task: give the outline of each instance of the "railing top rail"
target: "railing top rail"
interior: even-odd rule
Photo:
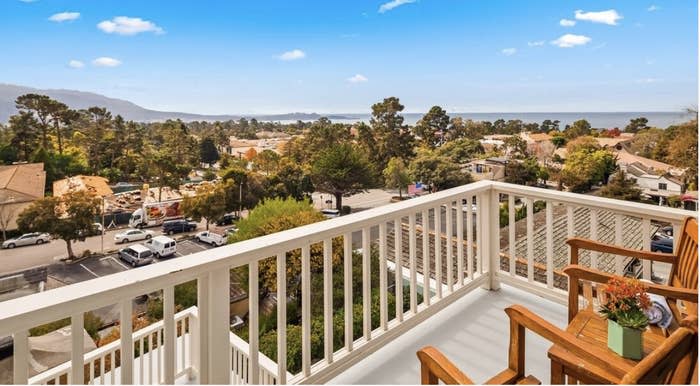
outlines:
[[[432,208],[442,202],[460,199],[467,194],[475,194],[490,190],[491,180],[473,183],[408,200],[328,220],[196,253],[183,258],[169,260],[155,264],[94,279],[4,302],[0,308],[0,336],[9,335],[33,325],[45,323],[62,318],[66,315],[94,309],[172,285],[194,279],[206,273],[241,265],[301,247],[301,246],[344,234],[425,209]]]
[[[573,193],[505,183],[501,182],[492,182],[493,189],[500,193],[508,193],[557,202],[574,204],[578,206],[609,210],[614,212],[637,217],[646,217],[657,220],[662,220],[672,222],[681,222],[687,217],[697,215],[693,212],[685,210],[620,200],[596,196]]]

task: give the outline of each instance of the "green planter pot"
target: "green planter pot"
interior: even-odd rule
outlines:
[[[609,348],[622,357],[637,360],[642,359],[642,330],[623,327],[614,321],[608,319],[608,334],[607,343]]]

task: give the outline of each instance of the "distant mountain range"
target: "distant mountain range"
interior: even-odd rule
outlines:
[[[206,115],[177,112],[160,111],[147,109],[128,101],[108,97],[94,93],[62,89],[38,89],[29,87],[0,83],[0,122],[4,123],[8,121],[10,116],[16,114],[15,99],[22,94],[33,93],[46,95],[63,103],[74,109],[83,109],[95,106],[107,108],[113,115],[121,115],[124,119],[144,122],[161,121],[169,119],[180,119],[184,121],[216,121],[237,120],[243,117],[254,118],[264,121],[288,121],[301,120],[305,121],[314,120],[327,115],[322,115],[315,113],[295,113],[264,115]],[[329,119],[351,119],[351,117],[340,115],[329,115]]]

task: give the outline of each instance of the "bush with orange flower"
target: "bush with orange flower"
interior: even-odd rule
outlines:
[[[601,312],[609,319],[619,324],[620,326],[635,329],[645,329],[649,321],[645,311],[651,307],[651,302],[646,291],[646,287],[638,280],[632,278],[614,277],[609,280],[605,289],[607,300],[601,307]]]

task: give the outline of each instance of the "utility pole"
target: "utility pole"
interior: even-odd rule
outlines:
[[[105,223],[105,196],[102,196],[102,218],[101,225],[102,223],[101,236],[101,253],[104,254],[104,243]]]

